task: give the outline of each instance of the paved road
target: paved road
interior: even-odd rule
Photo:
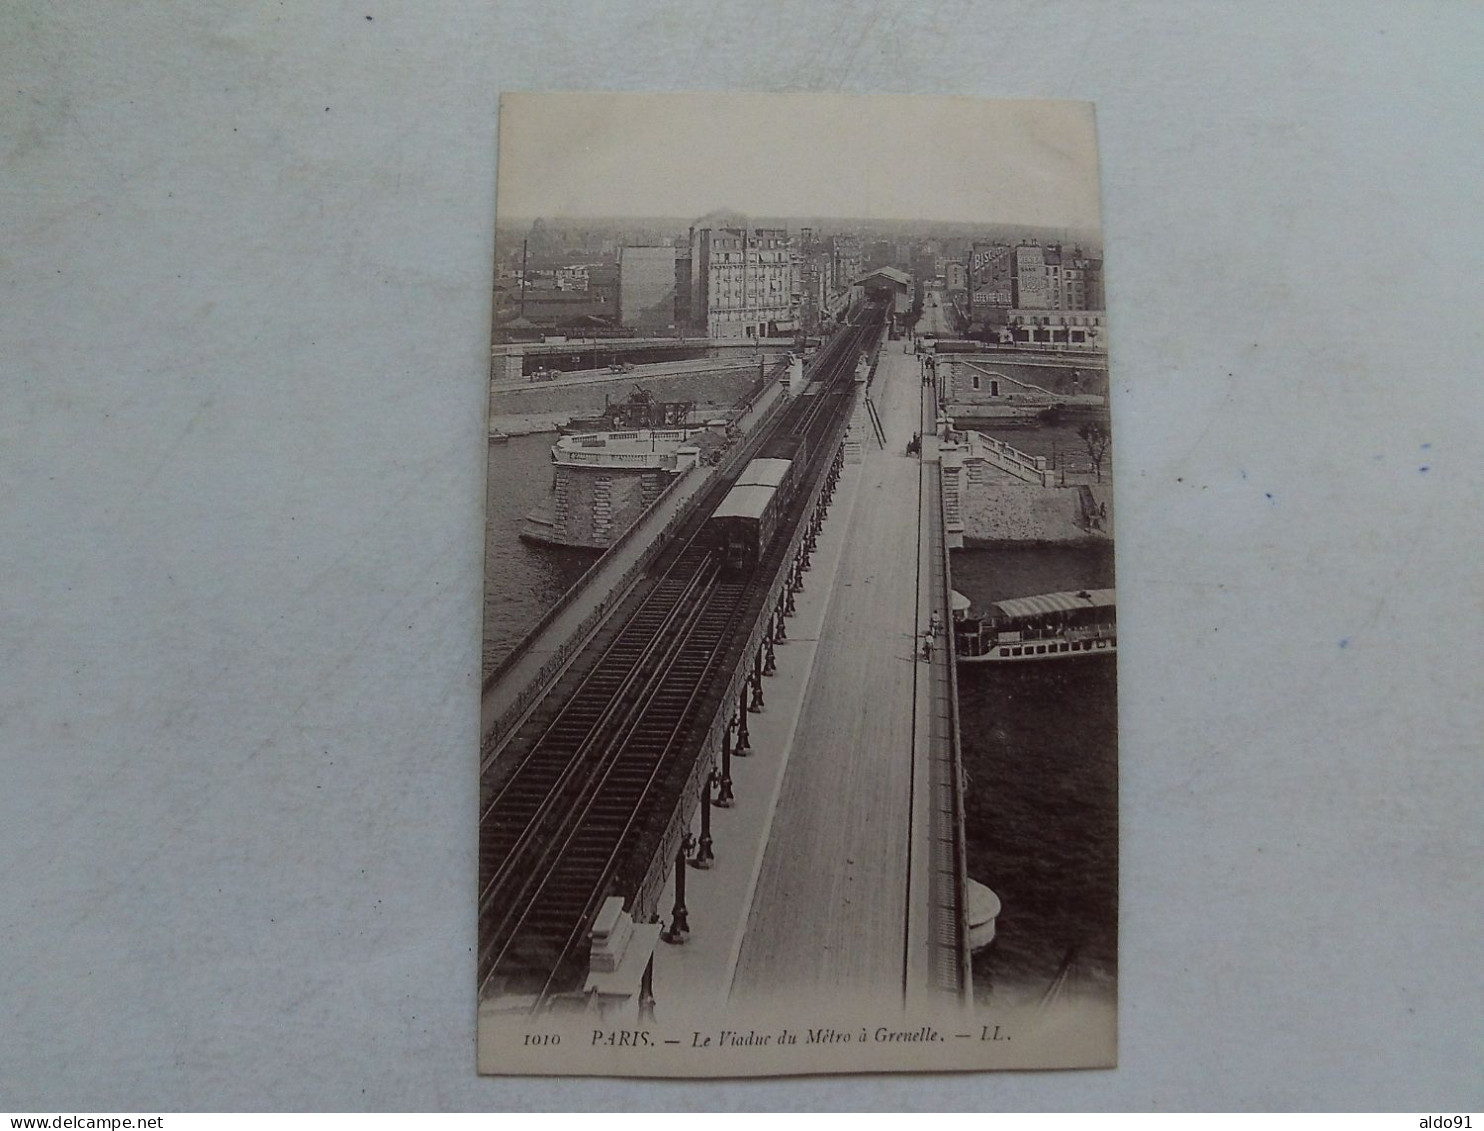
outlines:
[[[952,337],[953,333],[946,305],[947,301],[940,290],[932,289],[925,292],[923,317],[918,326],[919,335],[934,335],[940,337]]]

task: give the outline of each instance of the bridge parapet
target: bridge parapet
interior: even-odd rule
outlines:
[[[1004,471],[1018,479],[1041,486],[1053,486],[1056,473],[1045,456],[1032,456],[1017,449],[1005,442],[976,431],[968,431],[961,434],[967,442],[967,448],[964,454],[967,460],[981,460]]]
[[[634,468],[655,468],[670,471],[682,471],[696,464],[700,457],[699,451],[690,441],[710,430],[705,428],[686,429],[648,429],[564,437],[552,449],[553,462],[559,465],[610,466]]]

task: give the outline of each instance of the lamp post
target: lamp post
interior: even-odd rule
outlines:
[[[737,741],[734,751],[738,756],[745,756],[750,753],[750,737],[747,724],[746,691],[744,687],[736,718],[737,734]]]
[[[723,731],[721,774],[718,784],[718,791],[714,804],[722,808],[731,808],[735,800],[731,775],[732,740],[731,734],[732,727],[729,719]]]
[[[702,871],[711,868],[714,861],[713,843],[710,821],[712,787],[718,777],[713,769],[702,782],[700,811],[701,815],[700,837],[695,855],[690,861],[690,865]]]
[[[682,945],[690,932],[685,898],[687,863],[688,855],[695,843],[694,839],[688,832],[680,843],[675,859],[675,897],[670,925],[660,935],[662,940],[672,945]]]

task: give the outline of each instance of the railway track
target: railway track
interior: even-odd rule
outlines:
[[[756,572],[745,579],[723,579],[717,561],[697,540],[708,506],[680,535],[678,552],[665,555],[659,576],[627,614],[573,690],[543,724],[489,798],[481,814],[478,966],[481,996],[527,996],[534,1010],[553,994],[581,991],[587,928],[611,890],[625,852],[686,753],[694,751],[690,738],[709,724],[719,692],[736,668],[738,640],[756,612],[757,594],[781,563],[784,539],[778,539]],[[823,377],[824,388],[789,409],[777,430],[806,436],[811,478],[824,454],[819,447],[839,421],[839,391],[876,321],[845,327],[822,351],[811,372]]]

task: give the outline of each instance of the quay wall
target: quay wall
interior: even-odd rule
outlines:
[[[969,430],[953,430],[941,446],[941,472],[953,544],[971,547],[1005,544],[1058,544],[1112,540],[1113,520],[1111,480],[1106,482],[1090,467],[1070,466],[1065,456],[1055,461],[1047,457],[1048,433],[1038,428],[1021,441],[1042,454],[1030,454],[996,437]]]
[[[659,497],[668,485],[673,474],[658,469],[611,467],[592,468],[561,465],[555,468],[554,500],[551,530],[537,538],[569,546],[605,548],[637,521]]]
[[[991,396],[988,372],[1003,374],[1008,380],[1041,389],[1058,397],[1085,395],[1104,397],[1108,396],[1108,372],[1106,354],[1081,354],[1030,358],[1022,354],[1001,354],[987,350],[968,354],[940,353],[937,360],[940,400],[966,405],[991,404],[1014,393],[1026,394],[1025,390],[1002,385],[999,397]],[[977,370],[981,377],[979,390],[974,390],[972,378]]]
[[[579,368],[596,356],[603,362],[616,360],[642,364],[710,357],[734,357],[741,351],[763,347],[792,348],[794,337],[726,340],[697,337],[631,337],[622,335],[593,338],[580,335],[558,341],[494,342],[491,349],[492,378],[517,377],[543,366],[567,370]],[[503,338],[504,332],[497,328],[495,338]]]

